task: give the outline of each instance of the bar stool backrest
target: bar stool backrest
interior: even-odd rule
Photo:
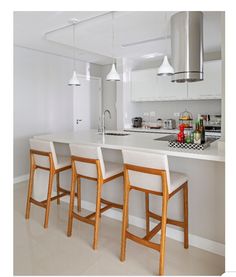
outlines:
[[[55,150],[53,142],[35,139],[36,138],[31,138],[30,141],[30,149],[42,152],[51,153],[52,155],[54,166],[56,169],[57,167],[57,159]],[[45,156],[38,154],[34,154],[34,161],[37,166],[45,167],[46,168],[50,168],[50,163],[49,156]]]
[[[71,153],[72,157],[73,156],[87,159],[98,160],[100,161],[101,171],[103,178],[105,175],[105,168],[101,147],[93,146],[89,145],[73,144],[69,144]],[[84,176],[93,178],[97,178],[98,176],[97,168],[95,163],[82,162],[80,161],[75,161],[75,165],[77,174]]]
[[[149,169],[153,169],[164,170],[166,171],[167,183],[168,189],[170,192],[170,177],[168,161],[167,155],[161,154],[150,153],[138,151],[126,150],[122,150],[124,164],[128,164]],[[129,181],[131,186],[133,186],[153,191],[162,192],[162,180],[161,176],[156,175],[132,170],[128,170]]]

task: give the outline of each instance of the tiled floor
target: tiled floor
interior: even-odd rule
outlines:
[[[93,230],[92,226],[74,220],[72,237],[68,238],[66,235],[68,211],[68,204],[63,203],[59,206],[53,201],[50,216],[49,227],[46,231],[43,227],[44,209],[32,205],[30,221],[26,221],[24,217],[27,183],[20,183],[15,185],[14,190],[14,274],[17,275],[155,275],[158,271],[159,253],[151,249],[146,248],[128,240],[126,261],[121,263],[119,259],[121,222],[103,216],[101,220],[99,247],[96,251],[92,250],[92,246]],[[171,239],[167,239],[165,270],[165,275],[221,275],[224,271],[224,257],[220,256],[192,247],[187,250],[184,249],[182,244]],[[136,227],[130,226],[137,234],[143,234],[143,230]]]

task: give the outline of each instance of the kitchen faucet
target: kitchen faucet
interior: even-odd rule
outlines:
[[[102,133],[104,136],[105,132],[105,114],[108,113],[109,115],[110,120],[111,118],[111,113],[108,109],[103,112],[102,129]]]

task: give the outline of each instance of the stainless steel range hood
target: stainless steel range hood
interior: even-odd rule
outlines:
[[[174,68],[174,74],[172,77],[172,82],[194,82],[203,80],[203,13],[196,11],[185,11],[183,12],[179,12],[175,14],[171,17],[171,38],[172,60],[172,64]]]

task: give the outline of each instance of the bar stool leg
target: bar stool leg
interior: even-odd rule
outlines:
[[[129,195],[129,191],[130,191],[127,178],[125,177],[125,181],[124,182],[125,186],[124,193],[124,200],[123,211],[122,228],[121,245],[120,261],[124,261],[126,256],[126,233],[128,226],[128,207]],[[126,176],[128,174],[124,175]]]
[[[50,169],[49,177],[48,192],[47,196],[46,209],[45,215],[44,228],[47,228],[48,226],[49,215],[50,209],[51,199],[51,195],[52,191],[53,183],[54,172],[51,170]]]
[[[186,182],[183,189],[184,201],[184,247],[186,250],[189,246],[188,229],[188,183]]]
[[[59,173],[60,175],[59,171],[56,175],[57,185],[57,196],[59,196],[59,192],[60,182],[60,177]],[[59,206],[60,202],[60,198],[57,198],[57,203]]]
[[[77,177],[77,209],[79,213],[81,210],[81,183],[79,175]]]
[[[161,234],[160,251],[159,271],[159,275],[163,275],[164,273],[164,268],[165,250],[166,235],[166,231],[167,213],[167,204],[168,200],[163,191],[162,206],[162,219]]]
[[[145,192],[145,203],[146,219],[146,234],[147,236],[150,230],[150,224],[149,209],[149,193],[147,192]]]
[[[98,179],[97,188],[96,205],[95,223],[94,228],[94,234],[93,249],[96,250],[98,245],[98,236],[99,226],[100,216],[101,200],[101,187],[102,183],[100,179]]]
[[[26,209],[25,218],[28,219],[29,219],[30,215],[31,199],[30,201],[32,194],[33,184],[34,180],[35,166],[34,167],[32,156],[31,157],[30,174],[29,182],[28,187],[28,191],[27,200]]]
[[[72,177],[71,184],[70,195],[70,199],[69,212],[68,221],[67,236],[70,237],[72,233],[73,214],[74,206],[75,189],[76,179],[76,175],[74,163],[72,163]]]

